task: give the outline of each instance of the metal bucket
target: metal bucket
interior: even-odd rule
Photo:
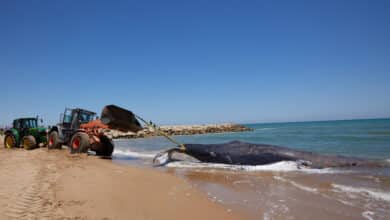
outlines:
[[[103,108],[101,115],[101,119],[102,123],[108,125],[110,129],[114,129],[119,130],[124,132],[133,131],[131,132],[136,132],[143,129],[140,123],[136,118],[136,117],[132,112],[117,106],[113,105],[108,105]]]

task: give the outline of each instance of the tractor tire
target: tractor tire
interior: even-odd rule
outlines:
[[[108,156],[108,157],[112,155],[114,149],[114,145],[111,139],[104,135],[103,134],[100,138],[100,145],[98,149],[96,151],[96,155],[101,156]]]
[[[87,153],[89,148],[90,148],[89,138],[88,134],[87,134],[83,132],[76,132],[78,133],[74,134],[70,142],[70,145],[71,153]]]
[[[14,148],[18,146],[15,136],[11,134],[7,134],[4,139],[4,147],[10,149],[10,148]]]
[[[57,131],[53,131],[49,133],[48,141],[47,145],[49,150],[50,149],[61,149],[62,147],[62,145],[59,140],[58,133]]]
[[[22,142],[23,147],[27,150],[30,150],[36,148],[37,146],[36,140],[34,136],[30,135],[23,137]]]

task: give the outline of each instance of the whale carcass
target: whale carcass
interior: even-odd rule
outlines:
[[[179,146],[179,147],[170,149],[159,154],[155,158],[155,162],[160,156],[167,155],[166,159],[163,163],[169,163],[172,159],[172,155],[175,153],[184,153],[202,162],[215,163],[219,163],[235,165],[262,165],[274,163],[282,161],[296,161],[303,165],[313,168],[345,167],[362,166],[381,166],[378,162],[359,158],[340,156],[325,155],[316,153],[292,149],[285,147],[263,144],[256,144],[237,141],[220,144],[184,144],[184,147]]]

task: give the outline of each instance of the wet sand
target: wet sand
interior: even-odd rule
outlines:
[[[390,219],[390,177],[389,168],[367,169],[358,168],[328,169],[311,169],[300,170],[282,169],[279,165],[267,170],[250,171],[246,170],[233,170],[226,168],[216,168],[216,164],[204,166],[191,162],[186,163],[172,162],[178,165],[157,168],[162,172],[170,173],[184,179],[194,187],[204,192],[212,202],[225,206],[234,212],[244,213],[252,219],[262,219],[266,220],[273,219],[310,219],[325,220],[329,219],[340,220],[370,219],[383,220]],[[151,167],[151,159],[135,159],[120,157],[113,160],[119,163],[125,163],[130,166],[141,167]]]
[[[211,200],[224,205],[236,211],[245,212],[255,219],[313,219],[322,220],[333,219],[337,220],[370,219],[390,219],[390,176],[370,175],[361,172],[321,173],[287,172],[247,172],[207,169],[168,168],[167,172],[172,173],[187,180],[197,188],[205,192]]]
[[[15,149],[9,150],[0,145],[0,219],[170,219],[246,219],[243,215],[233,212],[222,205],[209,200],[205,194],[195,189],[183,180],[170,174],[149,169],[131,167],[114,163],[110,160],[101,159],[94,156],[80,155],[70,155],[66,149],[49,151],[44,148],[27,151],[23,149]]]

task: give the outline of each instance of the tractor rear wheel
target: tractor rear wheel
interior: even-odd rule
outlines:
[[[23,147],[27,150],[30,150],[36,148],[37,146],[36,140],[34,136],[30,135],[23,137],[22,142]]]
[[[58,133],[57,131],[53,131],[49,133],[49,138],[47,146],[48,146],[48,149],[61,149],[62,145],[59,140]]]
[[[111,139],[104,135],[103,134],[100,138],[100,143],[99,147],[96,151],[96,155],[101,156],[111,156],[113,152],[114,148],[114,145]]]
[[[78,133],[74,134],[71,140],[70,145],[71,153],[86,153],[90,147],[89,138],[88,134],[87,134],[83,132],[76,132]]]
[[[17,147],[17,142],[15,136],[11,134],[7,134],[4,139],[4,147],[10,149],[10,148],[14,148]]]

